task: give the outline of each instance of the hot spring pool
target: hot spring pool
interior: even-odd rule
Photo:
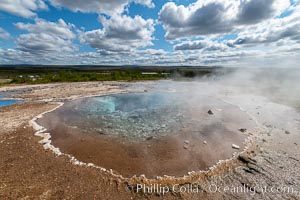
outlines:
[[[149,177],[168,175],[182,176],[191,171],[204,170],[211,166],[221,159],[230,158],[236,150],[232,148],[232,144],[239,145],[242,150],[247,134],[239,131],[242,127],[250,131],[254,129],[255,124],[248,115],[237,107],[210,96],[202,95],[195,96],[191,93],[179,92],[152,92],[150,93],[137,93],[121,94],[84,98],[68,102],[58,109],[46,115],[37,121],[51,133],[54,146],[59,147],[62,152],[75,156],[78,160],[88,163],[93,163],[107,169],[112,169],[127,177],[144,174]]]
[[[141,141],[146,140],[152,137],[161,137],[170,134],[175,134],[183,128],[187,126],[188,121],[193,120],[191,116],[187,112],[184,102],[178,100],[178,94],[174,94],[170,93],[166,94],[154,93],[142,93],[140,94],[122,94],[98,97],[88,98],[67,104],[65,107],[58,112],[63,118],[64,122],[72,126],[80,126],[90,130],[92,129],[100,134],[121,137],[136,141]]]
[[[11,100],[13,99],[1,100],[0,98],[0,107],[12,105],[17,103],[21,101],[19,100]]]

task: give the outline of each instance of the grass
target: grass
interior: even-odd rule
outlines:
[[[131,81],[154,80],[169,79],[192,78],[199,76],[209,75],[216,72],[219,69],[213,68],[187,68],[189,67],[179,68],[137,67],[118,67],[88,66],[86,67],[80,66],[13,66],[2,66],[0,69],[0,80],[7,80],[0,82],[0,86],[6,84],[39,84],[46,83],[69,82],[77,82],[100,81]]]

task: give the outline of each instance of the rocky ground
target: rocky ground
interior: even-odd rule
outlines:
[[[264,131],[256,137],[253,147],[232,161],[219,166],[208,172],[177,179],[167,177],[157,180],[147,180],[142,178],[128,179],[121,179],[99,169],[85,166],[78,166],[71,163],[67,156],[56,156],[51,150],[46,150],[37,142],[41,139],[34,135],[34,130],[27,124],[31,119],[39,114],[52,109],[56,106],[52,102],[92,95],[97,95],[107,93],[117,93],[126,90],[126,84],[114,83],[72,83],[70,84],[58,84],[31,86],[17,86],[0,88],[0,91],[19,89],[24,90],[24,93],[15,95],[15,97],[24,98],[26,102],[19,104],[0,108],[0,199],[300,199],[300,155],[299,151],[300,139],[300,118],[298,113],[292,108],[270,102],[265,99],[255,98],[245,95],[232,94],[228,96],[224,95],[222,98],[242,107],[247,110],[265,127]],[[178,184],[186,188],[192,183],[194,188],[198,188],[198,192],[170,192],[164,195],[157,193],[146,194],[142,192],[136,193],[138,183],[169,185]],[[233,188],[243,188],[245,192],[234,192]],[[286,191],[289,186],[290,191]]]

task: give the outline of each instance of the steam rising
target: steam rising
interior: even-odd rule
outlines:
[[[300,110],[300,70],[296,68],[289,68],[285,69],[281,68],[262,68],[260,69],[256,68],[248,69],[237,69],[232,72],[220,77],[217,77],[217,81],[211,81],[211,83],[225,88],[231,88],[231,90],[236,90],[236,92],[252,94],[266,97],[271,101],[283,104],[294,107]]]

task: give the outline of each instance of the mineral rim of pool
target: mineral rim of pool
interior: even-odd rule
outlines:
[[[187,93],[179,93],[157,92],[155,93],[140,93],[111,95],[85,98],[67,102],[63,106],[39,119],[38,123],[48,129],[52,137],[52,143],[64,153],[69,154],[86,163],[91,163],[108,169],[112,169],[125,177],[139,176],[143,174],[150,178],[166,175],[175,176],[182,176],[192,171],[206,170],[221,160],[231,158],[233,153],[240,150],[232,149],[232,144],[238,145],[242,151],[247,134],[239,131],[241,128],[251,132],[256,126],[255,122],[244,112],[237,107],[210,96],[200,95],[195,96]]]

